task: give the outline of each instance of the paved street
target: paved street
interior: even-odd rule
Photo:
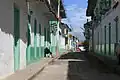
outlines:
[[[117,76],[119,75],[113,73],[100,61],[91,55],[89,55],[86,53],[68,53],[70,54],[66,54],[62,56],[61,57],[61,58],[56,60],[52,63],[47,66],[42,72],[35,76],[32,80],[120,80],[120,76]]]

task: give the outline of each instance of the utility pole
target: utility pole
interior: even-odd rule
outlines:
[[[56,56],[60,55],[59,54],[59,33],[60,21],[59,22],[60,14],[60,0],[58,0],[58,9],[57,18],[58,16],[57,28],[56,41],[57,39],[56,43],[57,41],[56,52]]]

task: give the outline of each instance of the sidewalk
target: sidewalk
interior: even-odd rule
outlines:
[[[107,66],[102,63],[102,61],[100,61],[95,57],[92,55],[86,54],[81,52],[81,53],[76,52],[73,52],[63,55],[58,59],[57,59],[51,64],[45,67],[43,71],[39,74],[37,75],[33,78],[30,80],[120,80],[120,76],[111,72],[107,67]]]
[[[106,64],[111,71],[120,75],[120,66],[118,64],[117,66],[117,61],[115,60],[110,59],[109,57],[101,56],[99,55],[98,57],[98,55],[91,52],[89,52],[89,54],[94,56],[104,63],[105,64]]]
[[[4,79],[2,80],[29,80],[34,77],[34,76],[38,74],[50,63],[54,61],[54,59],[58,58],[57,57],[55,58],[44,58],[42,59],[38,62],[34,63],[30,65],[24,69],[14,73],[14,74],[11,75]]]

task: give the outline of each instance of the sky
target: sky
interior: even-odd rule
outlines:
[[[72,27],[73,31],[72,32],[73,35],[79,38],[79,40],[83,41],[85,39],[83,34],[83,30],[79,27],[82,27],[82,29],[85,22],[86,24],[87,20],[86,14],[87,4],[87,0],[63,0],[63,3],[66,11],[67,19],[64,19],[63,22],[68,24],[68,25]]]

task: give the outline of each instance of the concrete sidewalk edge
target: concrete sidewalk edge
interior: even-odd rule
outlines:
[[[89,54],[95,57],[101,61],[108,66],[109,69],[113,72],[119,75],[120,75],[120,66],[116,65],[116,66],[108,64],[106,63],[108,62],[106,62],[99,57],[94,53],[92,52],[88,52]]]
[[[31,80],[32,79],[38,74],[43,71],[46,66],[54,60],[54,58],[52,59],[48,62],[43,65],[40,69],[27,79],[25,80]]]
[[[43,71],[45,67],[53,62],[54,62],[54,60],[59,58],[59,57],[62,55],[58,56],[54,58],[53,58],[47,63],[38,71],[33,75],[26,80],[31,80],[35,78],[39,73]]]
[[[46,66],[52,63],[57,59],[58,59],[63,55],[65,54],[63,53],[64,54],[60,54],[53,57],[55,58],[44,58],[40,60],[42,61],[38,62],[37,62],[27,66],[26,68],[13,73],[13,74],[10,75],[4,78],[0,79],[1,80],[31,80],[39,74],[39,73],[43,71]]]

